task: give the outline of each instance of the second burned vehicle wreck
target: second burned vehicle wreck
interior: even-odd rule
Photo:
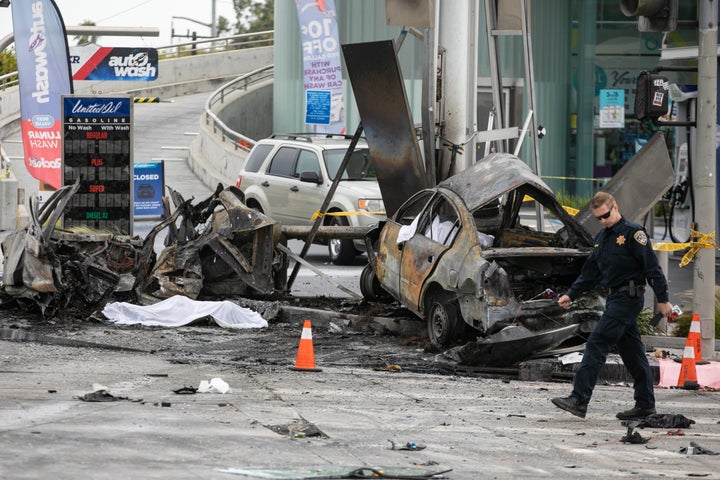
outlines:
[[[286,255],[275,248],[280,239],[280,225],[244,205],[242,193],[234,187],[223,189],[220,185],[211,196],[196,205],[170,190],[175,209],[144,238],[114,235],[110,232],[70,231],[57,227],[57,223],[77,188],[76,184],[58,189],[40,209],[34,197],[30,202],[30,224],[5,237],[2,243],[4,262],[1,296],[4,306],[14,302],[26,309],[36,306],[45,317],[61,314],[87,316],[99,310],[114,297],[124,299],[133,298],[139,304],[150,304],[177,294],[193,298],[231,293],[235,295],[261,296],[285,289],[287,262]],[[165,229],[165,248],[156,256],[155,241]]]

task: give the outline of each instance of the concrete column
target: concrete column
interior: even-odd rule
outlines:
[[[438,2],[440,9],[440,46],[445,48],[445,66],[443,74],[444,119],[445,123],[444,138],[452,143],[463,147],[463,154],[457,156],[452,173],[463,170],[474,163],[475,151],[474,134],[477,130],[477,46],[479,9],[478,0],[454,0],[447,2]],[[448,170],[448,164],[444,160],[442,171],[444,175]],[[442,155],[446,161],[451,156],[446,152]]]

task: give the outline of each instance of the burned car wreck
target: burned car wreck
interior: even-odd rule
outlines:
[[[175,207],[171,214],[168,198],[164,197],[166,218],[154,227],[144,239],[105,232],[66,230],[57,226],[68,203],[80,186],[76,183],[58,190],[39,208],[35,196],[29,201],[30,221],[27,226],[9,234],[2,242],[3,262],[3,280],[0,286],[0,306],[16,305],[27,310],[37,307],[43,316],[72,315],[86,317],[100,310],[110,299],[122,299],[147,305],[178,294],[194,299],[227,294],[253,296],[265,296],[286,288],[287,256],[276,248],[282,232],[278,223],[245,206],[242,193],[234,187],[222,188],[221,184],[211,196],[195,205],[170,188],[170,196]],[[164,246],[158,257],[154,245],[164,231]]]
[[[569,287],[579,273],[592,248],[592,238],[560,205],[547,185],[523,162],[512,154],[499,153],[488,156],[469,168],[431,188],[423,189],[411,197],[385,222],[365,236],[370,259],[361,276],[361,290],[365,298],[375,301],[390,296],[426,321],[429,340],[435,348],[445,349],[462,341],[475,340],[448,352],[458,361],[468,364],[511,363],[528,357],[535,351],[553,348],[579,332],[589,333],[602,313],[605,299],[596,291],[578,299],[573,310],[565,311],[557,305],[555,296]],[[534,228],[535,212],[528,199],[543,205],[545,217],[543,229]]]

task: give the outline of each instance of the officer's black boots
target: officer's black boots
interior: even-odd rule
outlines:
[[[560,397],[552,398],[552,403],[558,407],[566,411],[581,418],[585,418],[587,410],[587,403],[584,403],[572,395],[567,397]]]

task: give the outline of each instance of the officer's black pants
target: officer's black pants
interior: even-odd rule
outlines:
[[[582,361],[574,377],[573,395],[584,403],[589,402],[599,374],[612,347],[616,345],[623,362],[634,380],[634,394],[635,406],[641,408],[655,408],[652,373],[645,352],[637,322],[637,317],[643,306],[643,298],[631,298],[626,291],[608,296],[605,311],[596,327],[588,339]]]

